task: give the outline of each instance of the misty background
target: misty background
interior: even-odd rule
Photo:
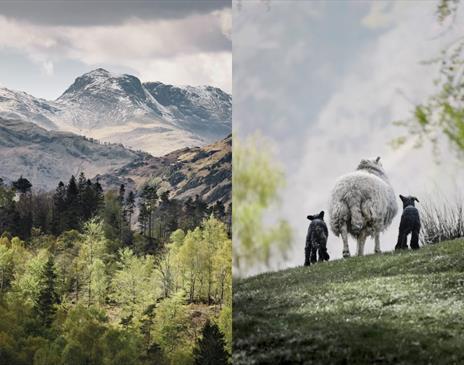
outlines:
[[[412,136],[402,148],[395,149],[389,144],[393,139],[408,133],[392,122],[410,118],[415,106],[435,91],[433,80],[437,73],[437,66],[422,63],[439,56],[441,49],[456,39],[464,22],[463,10],[457,13],[454,23],[439,25],[436,19],[436,1],[330,1],[237,1],[233,2],[233,75],[234,105],[233,123],[235,135],[243,139],[258,132],[270,140],[274,146],[274,160],[285,172],[287,184],[281,193],[281,205],[270,214],[287,219],[293,228],[294,240],[286,260],[276,256],[272,264],[273,269],[302,265],[304,261],[304,245],[308,222],[305,216],[327,210],[330,191],[337,177],[354,170],[361,159],[379,156],[397,194],[413,194],[425,203],[433,199],[453,199],[460,190],[464,176],[462,163],[444,139],[436,151],[426,142],[418,149]],[[396,243],[401,207],[398,197],[399,212],[389,229],[381,235],[382,251],[392,250]],[[329,232],[328,249],[332,259],[340,258],[342,251],[341,239]],[[374,244],[370,238],[366,244],[366,253],[373,253]],[[350,239],[351,254],[355,254],[355,241]]]

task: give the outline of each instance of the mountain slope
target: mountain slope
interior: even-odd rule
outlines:
[[[120,184],[125,184],[128,190],[133,190],[139,188],[148,181],[153,180],[160,182],[160,187],[171,192],[171,196],[179,199],[194,198],[198,193],[208,204],[213,204],[220,199],[227,207],[231,202],[232,153],[231,149],[232,139],[229,135],[227,138],[204,147],[186,148],[173,152],[161,157],[145,156],[109,173],[99,176],[102,185],[107,188],[119,188]]]
[[[49,102],[45,100],[36,98],[26,93],[18,91],[14,91],[6,88],[0,88],[0,117],[7,119],[18,119],[32,122],[43,128],[50,129],[58,129],[58,127],[53,121],[55,113],[59,112],[59,110],[53,102]]]
[[[120,143],[134,149],[142,149],[155,155],[159,156],[180,148],[204,145],[225,137],[231,133],[231,96],[214,87],[177,87],[160,83],[142,83],[137,77],[125,74],[121,75],[99,68],[76,78],[72,85],[54,102],[35,98],[27,94],[0,88],[0,116],[33,122],[45,129],[67,131],[84,135],[107,142]]]
[[[11,120],[0,118],[0,177],[7,181],[15,180],[21,175],[29,179],[35,188],[50,190],[56,187],[59,180],[68,179],[73,174],[78,175],[82,170],[90,177],[122,166],[135,159],[142,158],[146,153],[135,152],[114,144],[101,144],[93,140],[67,132],[48,131],[34,124],[18,120]]]
[[[234,339],[233,364],[457,364],[464,363],[464,353],[461,348],[464,338],[464,239],[423,247],[414,252],[391,253],[352,258],[265,274],[234,282]]]

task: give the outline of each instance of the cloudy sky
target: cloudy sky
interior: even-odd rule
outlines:
[[[387,143],[405,132],[392,124],[393,120],[407,119],[416,103],[420,102],[433,91],[432,75],[436,74],[434,66],[424,66],[421,61],[434,59],[443,47],[455,39],[464,22],[462,11],[453,26],[439,26],[435,21],[436,1],[332,1],[328,2],[306,1],[271,1],[234,1],[233,10],[233,49],[234,129],[242,138],[258,131],[275,143],[275,160],[281,164],[287,176],[287,187],[282,193],[282,205],[277,214],[288,220],[294,229],[295,239],[288,261],[275,260],[275,268],[301,265],[304,260],[304,242],[308,223],[306,215],[326,210],[330,191],[337,177],[354,170],[361,158],[381,156],[384,166],[397,194],[413,194],[426,201],[438,191],[442,193],[456,191],[458,182],[464,178],[463,166],[445,144],[438,159],[427,145],[420,149],[414,149],[412,140],[403,148],[394,151]],[[382,250],[392,250],[395,244],[400,215],[381,238]],[[331,233],[328,244],[329,252],[333,258],[341,257],[342,248],[340,240]],[[373,241],[367,241],[366,251],[373,252]],[[351,252],[355,254],[355,244],[351,243]]]
[[[102,67],[115,72],[134,74],[144,81],[160,81],[173,84],[210,84],[231,92],[231,2],[226,0],[124,1],[87,1],[83,0],[13,1],[2,0],[0,4],[0,86],[25,91],[37,97],[56,99],[76,77],[94,68]]]

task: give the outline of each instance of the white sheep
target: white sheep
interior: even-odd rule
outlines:
[[[332,191],[329,206],[330,226],[336,237],[341,234],[343,242],[343,257],[349,257],[348,233],[357,239],[357,256],[363,256],[364,246],[367,236],[375,237],[375,252],[380,253],[380,245],[379,234],[390,225],[398,210],[394,191],[386,175],[380,162],[380,157],[374,160],[361,160],[356,171],[342,176],[337,181]]]

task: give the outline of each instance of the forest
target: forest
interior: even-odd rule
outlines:
[[[126,191],[125,186],[105,192],[98,180],[90,181],[82,172],[76,179],[73,175],[67,183],[60,182],[54,192],[36,192],[27,178],[21,177],[9,185],[0,179],[0,363],[12,365],[107,364],[228,364],[230,360],[232,334],[231,289],[232,281],[231,262],[230,213],[220,201],[209,207],[199,196],[181,201],[170,197],[169,191],[162,191],[156,183],[148,183],[137,191]]]

